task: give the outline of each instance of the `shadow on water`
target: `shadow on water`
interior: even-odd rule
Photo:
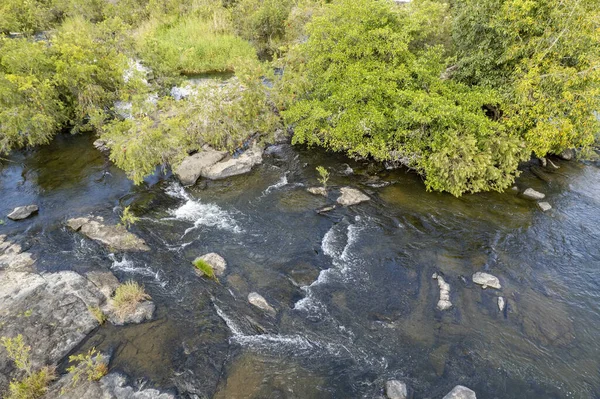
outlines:
[[[542,179],[527,166],[517,185],[544,191],[555,209],[546,213],[512,192],[455,197],[426,191],[418,176],[402,171],[387,171],[320,151],[280,146],[270,149],[263,165],[246,175],[184,188],[167,175],[135,187],[91,145],[92,136],[62,136],[49,146],[14,155],[0,170],[1,211],[6,214],[15,206],[38,202],[40,214],[20,223],[7,221],[0,233],[21,237],[38,259],[37,268],[48,271],[72,269],[82,272],[96,268],[111,269],[120,280],[134,279],[143,283],[158,305],[156,320],[128,327],[101,326],[77,351],[93,347],[113,353],[111,367],[159,387],[175,389],[183,398],[213,396],[217,398],[372,398],[380,394],[387,378],[405,379],[417,397],[443,397],[456,383],[470,386],[482,398],[592,398],[600,396],[600,280],[598,276],[600,252],[600,170],[592,165],[562,162],[559,170]],[[153,248],[148,254],[115,254],[65,229],[66,218],[93,213],[116,223],[120,207],[129,204],[141,220],[131,228]],[[193,272],[191,260],[206,252],[219,252],[229,265],[219,283],[202,279]],[[323,216],[313,210],[334,202],[344,184],[362,189],[372,200],[351,208],[338,208]],[[313,196],[305,189],[317,183],[316,165],[326,166],[333,172],[327,197]],[[440,293],[432,274],[440,272],[451,286],[452,309],[442,313],[435,308]],[[501,278],[502,290],[482,289],[471,282],[472,273],[484,270]],[[274,318],[247,304],[247,294],[259,291],[278,312]],[[501,294],[509,305],[504,313],[498,310],[497,299]]]

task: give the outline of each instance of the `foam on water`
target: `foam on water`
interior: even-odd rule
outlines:
[[[289,183],[288,182],[287,176],[289,172],[285,172],[285,173],[276,184],[271,185],[263,192],[263,196],[268,194],[273,191],[285,186]]]
[[[173,218],[191,222],[195,225],[185,231],[184,236],[189,232],[202,226],[215,227],[224,230],[230,231],[234,233],[242,233],[243,231],[238,225],[234,219],[229,213],[215,204],[204,204],[190,196],[183,187],[178,184],[174,183],[167,188],[166,193],[172,197],[182,199],[186,201],[184,204],[177,208],[169,211]]]
[[[152,268],[146,266],[142,267],[135,266],[134,262],[130,260],[123,256],[121,260],[118,260],[115,255],[111,253],[109,257],[113,262],[110,269],[127,273],[140,275],[153,278],[160,285],[164,288],[168,282],[162,280],[159,269],[157,272],[151,269]]]

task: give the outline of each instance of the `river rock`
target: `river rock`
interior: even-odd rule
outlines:
[[[122,251],[148,251],[151,249],[146,245],[145,241],[129,231],[123,225],[104,225],[102,217],[84,217],[71,219],[67,221],[67,225],[74,230],[78,231],[89,238],[99,242],[115,250]]]
[[[522,194],[523,197],[527,199],[534,200],[540,200],[545,198],[545,194],[542,193],[535,190],[531,188],[527,188]]]
[[[23,206],[15,208],[11,213],[7,215],[8,218],[15,221],[25,219],[38,212],[39,209],[37,205],[26,205],[28,206]]]
[[[547,202],[538,202],[538,207],[544,212],[548,211],[552,209],[552,206]]]
[[[96,149],[105,154],[109,154],[110,153],[110,149],[107,144],[108,144],[107,141],[106,141],[102,139],[98,139],[93,142],[93,145]]]
[[[575,150],[573,149],[567,149],[556,155],[563,160],[565,160],[569,161],[574,159],[576,154]]]
[[[489,287],[497,289],[501,289],[501,285],[498,278],[490,274],[482,272],[476,272],[472,277],[473,282],[482,286],[485,290],[485,288]]]
[[[506,306],[505,299],[502,297],[498,297],[497,302],[498,307],[500,312],[503,312]]]
[[[329,205],[318,209],[316,211],[317,214],[324,214],[333,210],[336,208],[336,205]]]
[[[249,303],[270,314],[275,317],[276,313],[276,312],[274,308],[268,303],[264,297],[259,294],[255,292],[251,292],[248,296],[248,299]]]
[[[104,295],[107,300],[111,298],[113,293],[120,284],[118,280],[112,272],[106,271],[89,271],[85,276],[91,283],[95,285],[98,290]]]
[[[336,202],[344,206],[349,206],[357,204],[366,201],[370,200],[370,198],[359,190],[349,187],[344,187],[340,189],[341,193]]]
[[[217,151],[207,146],[202,151],[187,157],[183,161],[175,170],[174,172],[182,184],[185,186],[193,185],[206,169],[211,167],[224,158],[228,153],[224,151]]]
[[[408,395],[408,392],[406,384],[400,381],[396,380],[390,380],[386,382],[386,396],[390,399],[407,399]]]
[[[437,279],[438,285],[440,292],[440,298],[437,304],[438,309],[443,311],[451,308],[452,304],[450,300],[450,288],[449,284],[445,281],[443,277],[437,273],[434,273],[432,277],[433,279]]]
[[[142,301],[137,304],[135,310],[122,317],[116,314],[111,303],[104,307],[103,310],[107,316],[108,320],[114,325],[120,326],[130,324],[139,324],[145,321],[153,319],[156,307],[153,301]]]
[[[13,271],[33,271],[32,267],[35,262],[30,253],[22,252],[21,246],[8,240],[5,235],[0,235],[0,270],[5,269],[9,269]]]
[[[256,142],[252,147],[236,158],[231,158],[217,163],[209,167],[205,168],[201,171],[201,176],[213,180],[221,179],[250,172],[254,166],[262,163],[263,157],[263,150]]]
[[[312,194],[317,195],[327,196],[327,191],[325,187],[309,187],[311,188],[307,188],[307,191]]]
[[[223,257],[216,253],[208,253],[196,259],[200,259],[208,263],[212,267],[214,272],[217,277],[223,275],[226,269],[227,265],[226,261]],[[196,272],[202,277],[204,274],[202,271],[196,268]]]
[[[470,389],[466,387],[461,385],[456,385],[445,397],[444,395],[443,399],[476,399],[476,396],[475,392]]]

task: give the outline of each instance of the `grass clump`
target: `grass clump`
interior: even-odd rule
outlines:
[[[103,311],[97,306],[90,306],[89,308],[88,306],[88,311],[96,318],[100,325],[104,324],[107,318]]]
[[[144,287],[136,282],[130,280],[120,285],[115,291],[112,302],[116,315],[122,319],[127,315],[135,311],[137,304],[143,301],[151,299],[150,295],[146,294]]]
[[[14,380],[10,382],[8,395],[5,399],[37,399],[42,397],[46,394],[49,385],[56,377],[55,368],[46,366],[34,372],[30,354],[32,348],[24,343],[23,336],[19,334],[16,338],[1,337],[0,343],[6,348],[9,357],[15,364],[15,365],[25,376],[18,380]]]
[[[209,263],[204,260],[200,258],[199,258],[195,260],[194,259],[193,264],[197,270],[201,271],[204,275],[205,276],[210,279],[216,280],[216,276],[213,268]]]

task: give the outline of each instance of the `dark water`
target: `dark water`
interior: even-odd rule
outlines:
[[[460,198],[426,192],[418,177],[404,171],[381,171],[375,179],[372,167],[319,151],[277,146],[251,174],[183,189],[171,177],[160,174],[136,188],[91,145],[92,137],[61,137],[49,146],[14,155],[0,167],[0,215],[5,215],[15,206],[38,203],[41,213],[30,220],[0,224],[0,233],[26,244],[36,256],[39,270],[109,268],[122,280],[133,279],[143,282],[159,307],[156,321],[136,326],[99,328],[78,350],[94,346],[113,353],[111,369],[127,372],[135,381],[178,392],[182,398],[377,398],[387,378],[406,380],[417,398],[441,398],[457,383],[471,387],[482,398],[600,398],[600,168],[573,162],[560,162],[561,169],[540,179],[526,170],[517,184],[545,192],[554,209],[546,213],[512,193],[491,193]],[[120,209],[128,204],[141,220],[131,229],[146,240],[153,250],[144,254],[113,254],[63,227],[67,218],[94,213],[116,223]],[[189,262],[205,252],[218,252],[228,261],[228,270],[218,283],[197,278]],[[313,210],[334,202],[340,186],[359,187],[373,198],[370,202],[318,216]],[[317,184],[315,167],[321,164],[333,170],[328,198],[311,196],[304,188]],[[451,286],[452,309],[443,313],[436,309],[439,292],[432,274],[440,271]],[[501,278],[502,290],[483,290],[471,282],[472,273],[485,270]],[[253,290],[261,294],[278,310],[273,319],[247,304],[246,295]],[[499,313],[496,302],[500,294],[508,300],[508,310]]]

